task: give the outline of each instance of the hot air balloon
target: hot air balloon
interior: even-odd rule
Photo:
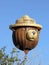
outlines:
[[[19,49],[24,51],[26,55],[28,52],[28,51],[32,50],[34,48],[35,48],[38,43],[40,30],[42,29],[42,26],[36,23],[34,19],[31,18],[27,15],[24,16],[20,18],[21,19],[16,20],[16,23],[12,25],[9,26],[9,27],[12,31],[12,37],[14,45]]]

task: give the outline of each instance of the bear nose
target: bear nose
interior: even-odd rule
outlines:
[[[33,31],[32,34],[35,35],[35,31]]]

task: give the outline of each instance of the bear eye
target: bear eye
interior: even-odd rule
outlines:
[[[28,30],[28,28],[24,27],[23,30]]]
[[[26,28],[23,28],[23,30],[26,30]]]
[[[25,30],[25,28],[22,29]]]

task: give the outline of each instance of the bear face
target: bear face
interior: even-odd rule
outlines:
[[[14,31],[12,36],[14,45],[21,50],[25,50],[26,49],[31,50],[32,49],[37,45],[39,37],[39,30],[38,29],[34,27],[30,27],[26,26],[27,27],[24,26],[22,27],[15,28],[15,31]]]

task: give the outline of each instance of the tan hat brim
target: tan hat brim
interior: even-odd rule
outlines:
[[[40,30],[42,27],[42,26],[38,24],[34,24],[28,23],[27,24],[25,23],[23,24],[16,24],[10,25],[9,29],[10,28],[12,30],[14,30],[15,27],[27,26],[35,27]]]

